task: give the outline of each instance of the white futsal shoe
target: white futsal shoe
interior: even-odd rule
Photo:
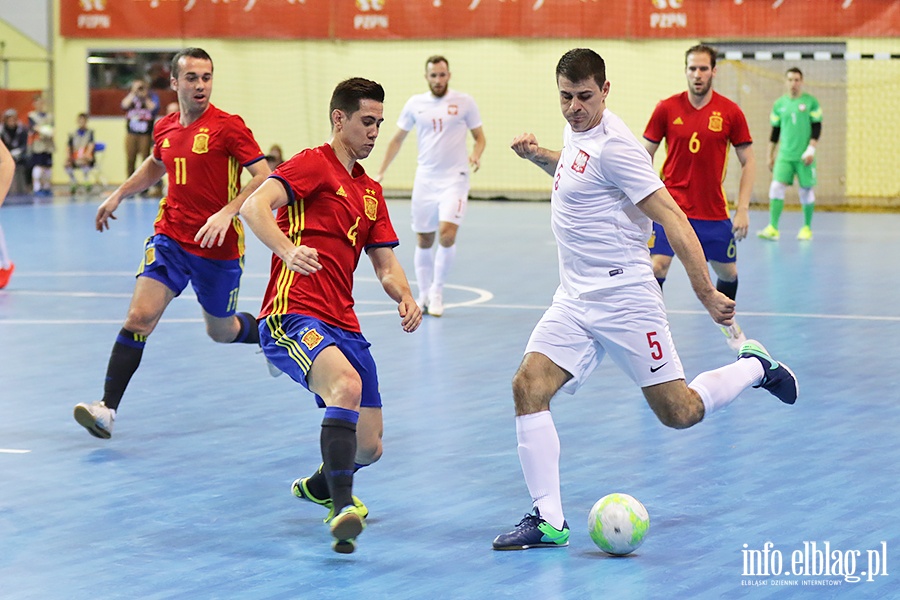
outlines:
[[[116,411],[107,407],[102,401],[89,404],[83,403],[77,404],[74,409],[74,418],[81,425],[87,429],[90,434],[98,438],[105,439],[111,438],[112,431],[115,419]]]
[[[432,288],[429,294],[428,309],[428,314],[435,317],[441,317],[444,312],[444,308],[442,296],[442,290],[432,287]]]

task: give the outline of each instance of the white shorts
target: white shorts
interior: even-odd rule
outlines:
[[[469,175],[467,171],[451,177],[435,178],[416,175],[411,200],[411,207],[412,217],[411,222],[412,230],[417,233],[428,233],[438,231],[439,222],[449,222],[459,226],[462,222],[466,213],[469,189]]]
[[[597,293],[590,301],[569,298],[559,291],[533,331],[524,352],[539,352],[573,376],[561,389],[571,395],[579,389],[607,354],[640,388],[684,378],[683,368],[672,340],[660,286],[654,281],[614,288]]]

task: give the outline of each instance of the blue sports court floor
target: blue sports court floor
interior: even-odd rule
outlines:
[[[320,413],[307,393],[286,378],[270,379],[262,357],[246,346],[216,345],[205,336],[197,304],[190,293],[175,301],[147,345],[144,360],[123,401],[111,441],[93,439],[71,419],[74,403],[99,399],[109,351],[124,318],[142,248],[157,208],[154,201],[127,201],[107,233],[93,231],[96,201],[7,204],[0,216],[18,270],[0,296],[0,599],[403,599],[900,598],[900,372],[896,340],[900,339],[900,273],[891,262],[900,251],[900,215],[818,213],[812,242],[795,241],[800,213],[785,213],[780,243],[749,239],[739,244],[739,316],[744,329],[792,367],[802,382],[800,400],[789,408],[760,390],[748,390],[735,404],[688,431],[669,430],[658,423],[639,392],[613,364],[604,364],[576,396],[555,399],[553,413],[561,435],[564,507],[573,532],[568,549],[492,552],[491,538],[515,525],[531,505],[517,459],[510,381],[530,331],[551,298],[558,278],[547,203],[473,203],[459,238],[459,252],[443,319],[428,318],[416,334],[404,334],[365,257],[357,278],[358,311],[378,362],[385,405],[385,456],[358,476],[355,490],[372,513],[355,555],[332,553],[323,510],[292,498],[289,483],[317,466]],[[665,288],[672,328],[688,377],[733,360],[723,338],[691,293],[682,269],[676,265]],[[586,533],[587,512],[598,498],[616,490],[642,499],[653,519],[648,539],[633,557],[611,558],[597,550]],[[269,253],[251,238],[239,308],[256,313],[266,281]],[[409,272],[413,246],[405,200],[388,203],[402,243],[397,252]],[[766,224],[765,213],[752,213],[753,231]]]

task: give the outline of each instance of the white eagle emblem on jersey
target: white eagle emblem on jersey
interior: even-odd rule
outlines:
[[[447,111],[449,115],[457,115],[459,111],[458,105],[454,104],[449,104],[451,105],[448,105]]]
[[[579,173],[584,173],[587,163],[590,157],[585,151],[580,150],[574,161],[571,167],[573,170]]]

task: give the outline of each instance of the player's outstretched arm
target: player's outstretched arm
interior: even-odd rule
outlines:
[[[316,249],[303,245],[297,247],[279,228],[272,211],[286,205],[288,201],[287,193],[279,179],[268,178],[244,201],[240,211],[241,216],[253,232],[290,270],[306,275],[310,275],[320,270],[323,266],[319,263]]]
[[[109,228],[109,219],[115,220],[114,212],[124,198],[142,192],[160,180],[166,171],[164,164],[151,155],[147,157],[135,172],[121,185],[107,197],[99,207],[95,219],[96,230],[101,232]]]
[[[194,240],[199,242],[202,248],[212,247],[214,245],[221,246],[224,242],[227,234],[232,226],[233,218],[239,214],[242,206],[247,198],[264,182],[271,172],[266,160],[260,160],[247,167],[252,177],[233,200],[221,209],[209,217],[206,222],[196,234]]]
[[[652,219],[664,227],[671,246],[683,264],[695,293],[715,322],[724,325],[730,325],[735,315],[735,302],[714,288],[710,278],[704,253],[694,230],[683,211],[678,206],[665,187],[661,187],[636,205]]]
[[[560,155],[560,151],[552,151],[539,146],[539,145],[533,133],[523,133],[512,140],[510,147],[519,157],[530,161],[551,176],[555,174],[556,168]]]
[[[378,278],[387,294],[398,303],[398,312],[401,318],[401,325],[404,331],[409,332],[415,331],[421,323],[422,317],[421,309],[413,298],[407,278],[391,247],[371,247],[367,252]]]

